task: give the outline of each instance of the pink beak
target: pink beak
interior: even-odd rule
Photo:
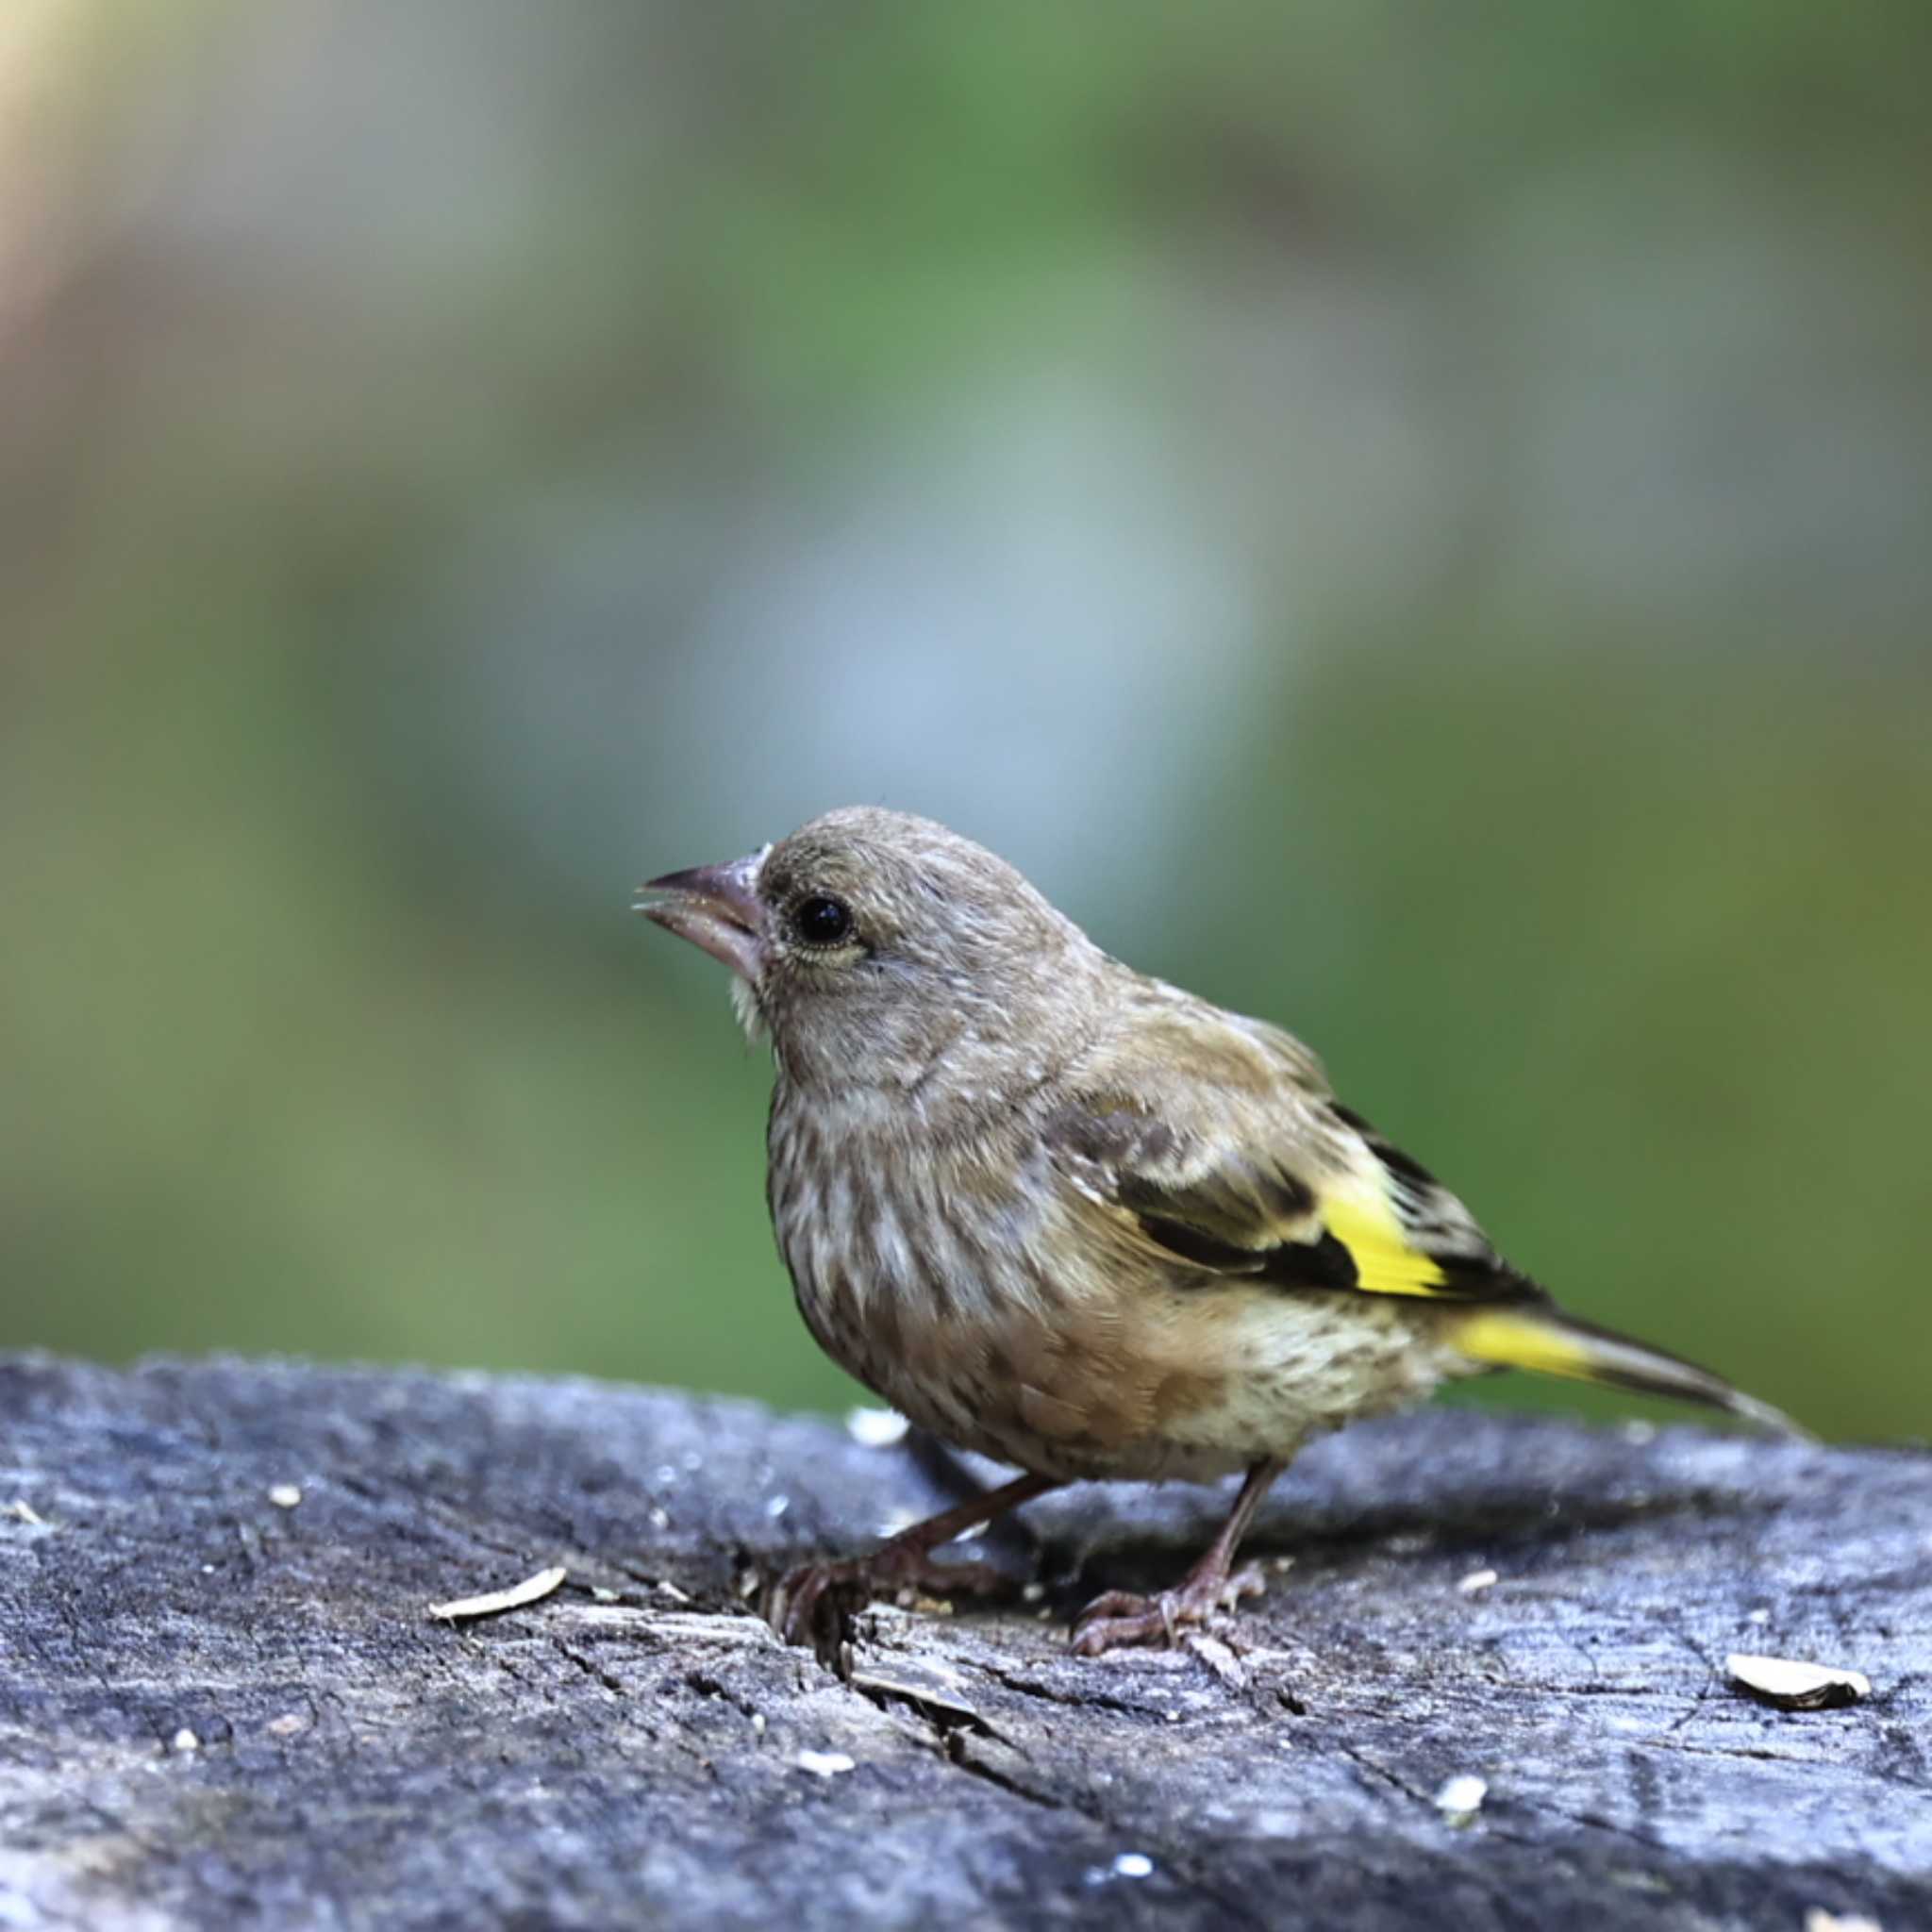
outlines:
[[[637,904],[634,908],[668,930],[693,942],[748,981],[755,981],[760,960],[764,912],[755,888],[766,848],[727,864],[694,868],[657,877],[639,889],[641,892],[665,894],[663,898]]]

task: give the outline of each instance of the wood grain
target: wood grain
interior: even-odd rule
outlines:
[[[1079,1662],[1065,1651],[1065,1619],[1096,1588],[1167,1580],[1208,1530],[1221,1499],[1196,1489],[1086,1488],[1040,1501],[990,1554],[1016,1576],[1010,1604],[950,1617],[886,1607],[860,1620],[843,1677],[773,1641],[741,1594],[762,1574],[957,1499],[959,1472],[916,1446],[863,1447],[833,1423],[609,1385],[227,1361],[102,1367],[0,1357],[0,1924],[9,1928],[1173,1926],[1786,1928],[1818,1909],[1905,1932],[1932,1924],[1932,1463],[1921,1450],[1818,1448],[1668,1429],[1652,1437],[1452,1411],[1362,1426],[1313,1448],[1281,1484],[1255,1541],[1274,1576],[1233,1642]],[[1776,1711],[1728,1683],[1724,1659],[1740,1650],[1860,1670],[1874,1694],[1845,1709]],[[459,1626],[430,1622],[427,1606],[505,1587],[560,1562],[569,1580],[541,1603]],[[1466,1823],[1436,1802],[1450,1779],[1488,1786]]]

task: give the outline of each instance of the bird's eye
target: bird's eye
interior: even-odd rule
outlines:
[[[799,939],[808,945],[824,948],[837,945],[850,935],[853,925],[852,912],[843,902],[828,895],[812,895],[802,900],[793,911],[792,923]]]

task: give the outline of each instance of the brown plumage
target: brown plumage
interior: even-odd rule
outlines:
[[[1311,1434],[1422,1401],[1442,1381],[1507,1364],[1681,1396],[1786,1427],[1783,1419],[1704,1370],[1562,1316],[1541,1289],[1500,1258],[1461,1202],[1335,1099],[1317,1058],[1290,1035],[1137,973],[1104,953],[1006,862],[935,823],[876,808],[833,811],[748,858],[653,880],[643,911],[731,966],[741,1018],[770,1035],[777,1070],[769,1127],[769,1204],[804,1321],[830,1356],[921,1427],[1027,1473],[1005,1488],[905,1533],[867,1558],[811,1566],[787,1581],[777,1614],[789,1636],[808,1635],[837,1603],[906,1580],[958,1587],[962,1566],[929,1569],[931,1552],[967,1527],[1069,1479],[1250,1476],[1224,1531],[1180,1586],[1149,1601],[1112,1593],[1088,1608],[1075,1629],[1082,1649],[1164,1640],[1259,1583],[1231,1569],[1240,1535],[1273,1477]]]

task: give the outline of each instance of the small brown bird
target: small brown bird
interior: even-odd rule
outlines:
[[[998,857],[933,822],[880,808],[836,809],[746,858],[654,879],[640,910],[732,968],[734,1002],[749,1032],[769,1031],[777,1068],[768,1134],[770,1212],[806,1324],[832,1358],[924,1429],[1025,1472],[1013,1481],[895,1536],[865,1558],[807,1566],[782,1584],[774,1616],[793,1641],[820,1633],[839,1605],[913,1582],[944,1591],[983,1580],[967,1566],[933,1564],[933,1552],[966,1530],[1060,1484],[1087,1478],[1203,1479],[1247,1472],[1225,1525],[1180,1584],[1149,1599],[1110,1591],[1085,1608],[1074,1633],[1081,1652],[1164,1641],[1261,1586],[1233,1564],[1241,1536],[1273,1480],[1311,1435],[1422,1402],[1441,1383],[1506,1365],[1703,1403],[1782,1430],[1787,1420],[1707,1371],[1563,1314],[1540,1286],[1501,1259],[1459,1198],[1335,1098],[1319,1060],[1284,1030],[1228,1012],[1111,958]]]

